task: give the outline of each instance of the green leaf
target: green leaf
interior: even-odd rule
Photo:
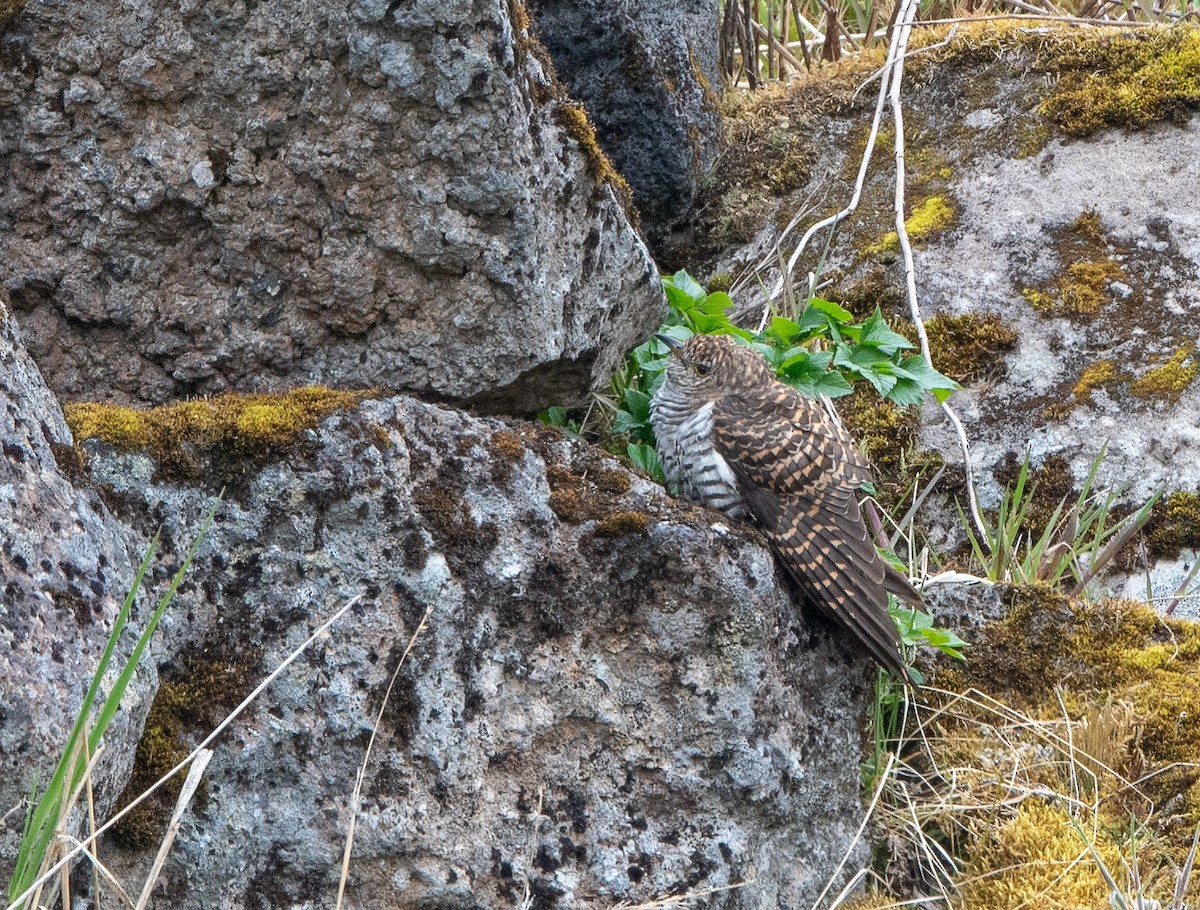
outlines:
[[[563,407],[553,406],[541,411],[538,416],[540,421],[546,424],[561,426],[565,419],[566,411]]]
[[[780,378],[795,388],[802,394],[811,398],[827,395],[832,398],[849,394],[854,389],[840,372],[828,369],[833,354],[829,352],[812,353],[801,350],[800,355],[788,358],[782,365],[780,371]]]
[[[924,397],[925,391],[919,383],[905,374],[903,370],[897,369],[894,374],[895,382],[885,397],[889,400],[901,407],[910,407],[920,405]]]
[[[627,388],[623,397],[624,408],[639,422],[648,422],[650,418],[650,412],[651,396],[646,393],[635,388]]]
[[[660,483],[665,483],[665,478],[657,451],[652,445],[632,443],[627,448],[628,455],[634,466]]]
[[[732,299],[726,292],[714,292],[703,297],[697,304],[697,308],[708,315],[724,317],[734,304]]]
[[[767,333],[787,346],[796,339],[804,335],[806,330],[799,324],[789,319],[777,316],[772,319]]]
[[[859,336],[857,340],[859,345],[874,347],[887,354],[893,354],[901,350],[909,349],[914,346],[903,336],[890,329],[883,317],[878,306],[872,315],[862,324]]]
[[[877,349],[860,345],[838,344],[835,349],[834,364],[870,382],[882,396],[886,397],[896,384],[895,365]]]
[[[666,276],[663,280],[664,287],[680,292],[693,301],[698,301],[706,296],[706,290],[685,270],[680,270],[673,276]]]
[[[962,388],[958,383],[936,370],[920,353],[906,358],[901,363],[901,367],[918,381],[924,390],[932,392],[939,390],[951,392]]]
[[[834,320],[841,323],[850,323],[853,318],[852,314],[837,303],[819,298],[814,297],[810,300],[808,310],[815,310],[825,314]]]

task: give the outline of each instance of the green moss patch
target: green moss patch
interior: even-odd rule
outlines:
[[[983,379],[996,380],[1003,377],[1005,370],[1004,355],[1016,349],[1018,340],[1016,332],[997,315],[970,313],[955,315],[940,313],[924,322],[934,367],[944,374],[964,385]],[[915,328],[905,321],[896,326],[896,330],[915,343],[917,338]]]
[[[1052,64],[1060,76],[1041,103],[1041,112],[1067,134],[1084,137],[1110,125],[1139,126],[1171,117],[1185,116],[1200,104],[1200,30],[1186,26],[1173,29],[1148,29],[1122,34],[1108,30],[1062,49]]]
[[[1115,281],[1129,285],[1129,277],[1124,268],[1112,258],[1110,251],[1111,244],[1098,213],[1085,209],[1073,223],[1052,232],[1053,242],[1063,268],[1050,283],[1035,287],[1024,287],[1022,294],[1036,310],[1046,315],[1082,319],[1094,318],[1107,305],[1117,300],[1111,286]]]
[[[1174,559],[1183,549],[1200,549],[1200,495],[1194,492],[1177,491],[1162,499],[1154,510],[1144,530],[1145,536],[1151,556],[1157,559]]]
[[[1130,391],[1139,398],[1174,404],[1195,379],[1200,368],[1197,362],[1194,349],[1190,343],[1177,349],[1172,356],[1165,364],[1150,370],[1130,385]]]
[[[910,241],[915,245],[919,246],[954,224],[956,213],[947,194],[929,196],[914,206],[909,216],[905,221],[905,229]],[[899,235],[894,231],[886,234],[878,244],[871,248],[871,252],[885,252],[899,250]]]
[[[980,641],[973,643],[971,659],[964,670],[955,669],[957,684],[977,687],[1039,716],[1061,716],[1064,706],[1078,716],[1106,700],[1129,703],[1138,722],[1137,754],[1129,760],[1162,768],[1177,762],[1193,763],[1200,752],[1200,689],[1194,682],[1200,675],[1200,625],[1162,617],[1142,604],[1124,600],[1071,601],[1061,595],[1041,589],[1017,589],[1010,594],[1010,612],[1004,620],[987,627]],[[1165,799],[1187,789],[1200,778],[1200,768],[1182,768],[1143,783],[1147,794]]]
[[[554,101],[554,117],[559,126],[578,143],[588,165],[590,174],[598,184],[611,187],[621,204],[636,224],[636,211],[633,207],[632,191],[626,180],[616,169],[599,144],[594,126],[582,105],[563,97]]]
[[[134,800],[177,764],[242,701],[257,683],[261,653],[243,642],[220,657],[209,653],[184,655],[173,669],[164,672],[137,748],[131,778],[117,802],[118,810]],[[113,841],[120,846],[131,849],[149,849],[160,843],[183,781],[183,775],[177,775],[114,827]],[[197,793],[195,805],[202,809],[208,800],[206,786],[203,782]]]
[[[195,479],[203,472],[199,457],[216,452],[251,461],[275,458],[331,413],[356,407],[372,393],[336,391],[321,387],[309,387],[278,394],[251,394],[229,393],[210,398],[162,406],[147,410],[96,403],[67,404],[63,410],[77,445],[94,438],[125,452],[146,452],[156,461],[160,474],[169,479]]]

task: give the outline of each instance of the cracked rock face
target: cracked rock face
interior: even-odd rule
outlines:
[[[850,661],[843,641],[808,627],[779,583],[765,543],[749,528],[724,524],[716,512],[683,509],[602,453],[536,426],[480,419],[395,397],[329,418],[286,457],[238,478],[209,478],[228,492],[195,566],[162,627],[163,680],[194,678],[204,660],[243,667],[242,695],[351,595],[363,598],[313,650],[295,663],[225,737],[207,774],[207,803],[191,810],[152,905],[162,908],[329,906],[334,896],[356,774],[378,711],[383,717],[366,774],[349,889],[353,908],[518,906],[528,893],[538,907],[596,907],[748,882],[710,898],[710,907],[808,906],[832,874],[860,819],[861,724],[870,696],[867,661]],[[117,456],[93,444],[91,469],[97,483],[110,484],[129,521],[148,530],[161,522],[168,552],[185,548],[213,493],[146,478],[155,467],[143,456]],[[123,876],[147,865],[153,854],[108,845],[105,859]],[[384,707],[383,693],[422,617],[427,619]],[[236,704],[239,692],[197,693]]]
[[[61,471],[55,455],[73,453],[60,408],[17,338],[14,323],[0,294],[0,485],[0,700],[0,817],[18,807],[0,827],[0,879],[8,881],[24,814],[23,803],[36,779],[43,785],[50,778],[133,577],[128,530],[114,519],[93,491],[76,488]],[[154,667],[148,663],[139,671],[106,736],[106,755],[97,768],[95,780],[101,812],[124,785],[155,681]],[[133,643],[127,642],[116,652],[114,663],[120,665]],[[110,670],[105,687],[111,686],[117,674]]]
[[[593,0],[534,0],[530,4],[538,36],[553,57],[554,66],[573,96],[582,100],[596,126],[599,142],[629,183],[645,229],[652,239],[661,237],[693,204],[700,182],[715,163],[723,133],[717,93],[723,88],[718,68],[718,20],[706,0],[678,0],[672,3],[650,4]]]
[[[520,413],[580,398],[658,324],[664,305],[653,262],[609,187],[597,184],[585,149],[557,126],[552,92],[501,0],[402,4],[363,0],[340,6],[300,0],[171,4],[155,0],[97,0],[81,6],[34,1],[0,41],[0,276],[19,314],[30,351],[60,397],[152,402],[230,389],[269,390],[309,383],[398,389]]]

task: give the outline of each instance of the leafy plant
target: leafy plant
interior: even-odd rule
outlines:
[[[1096,475],[1108,448],[1105,444],[1093,461],[1077,499],[1069,507],[1065,499],[1056,506],[1040,533],[1027,530],[1026,526],[1036,484],[1029,484],[1030,462],[1028,453],[1023,461],[1015,484],[1004,491],[999,504],[994,525],[984,528],[984,539],[980,540],[970,521],[960,513],[975,559],[988,579],[1025,584],[1040,582],[1061,588],[1071,580],[1071,596],[1083,594],[1090,583],[1145,524],[1163,492],[1158,490],[1138,510],[1113,523],[1111,512],[1127,487],[1121,486],[1099,492],[1095,490]]]

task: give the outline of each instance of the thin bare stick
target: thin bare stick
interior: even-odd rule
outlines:
[[[148,902],[160,875],[168,854],[178,832],[183,815],[198,789],[205,771],[214,754],[212,750],[204,749],[197,756],[190,768],[177,800],[164,837],[161,843],[134,910],[143,910]]]
[[[751,25],[755,33],[764,39],[767,43],[768,47],[774,49],[779,58],[798,71],[804,66],[780,41],[776,36],[755,20]]]
[[[847,863],[855,845],[859,842],[870,819],[873,815],[885,788],[891,771],[896,761],[894,754],[888,752],[888,760],[881,774],[871,801],[855,834],[848,845],[842,858],[812,906],[812,910],[817,910]],[[907,4],[914,0],[905,0]]]
[[[914,257],[905,222],[905,164],[904,119],[900,93],[904,72],[904,58],[916,10],[915,4],[906,2],[901,10],[889,55],[893,63],[890,79],[886,79],[895,132],[895,208],[896,230],[904,267],[905,286],[911,317],[917,333],[922,354],[927,362],[932,364],[929,341],[921,314],[916,290]],[[960,419],[946,401],[939,401],[941,408],[955,429],[963,455],[967,494],[971,515],[982,540],[986,541],[987,533],[978,502],[968,440]]]
[[[861,197],[869,164],[878,136],[886,94],[881,87],[866,144],[861,161],[851,200],[843,210],[810,226],[787,261],[787,265],[767,296],[760,321],[758,331],[762,331],[769,319],[772,302],[783,292],[785,284],[790,283],[792,275],[800,258],[812,237],[820,230],[827,227],[832,228],[855,211]],[[889,47],[888,58],[889,66],[894,60],[894,45]]]
[[[350,817],[343,856],[337,896],[334,910],[341,910],[348,878],[358,815],[361,803],[361,793],[370,757],[383,719],[383,715],[400,672],[419,636],[426,626],[434,605],[430,605],[425,611],[417,627],[410,638],[390,679],[376,717],[363,759],[358,771],[350,805]]]
[[[60,859],[8,905],[4,910],[17,910],[38,889],[60,869],[87,849],[99,836],[107,831],[146,800],[176,774],[191,763],[204,750],[239,716],[260,696],[262,692],[316,641],[329,631],[334,623],[362,598],[360,594],[353,597],[294,650],[188,755],[139,796],[127,805]]]
[[[533,895],[531,871],[537,851],[540,827],[543,807],[544,791],[543,787],[539,786],[537,801],[534,813],[534,825],[529,842],[524,871],[524,895],[521,906],[521,910],[530,910],[533,902]]]

